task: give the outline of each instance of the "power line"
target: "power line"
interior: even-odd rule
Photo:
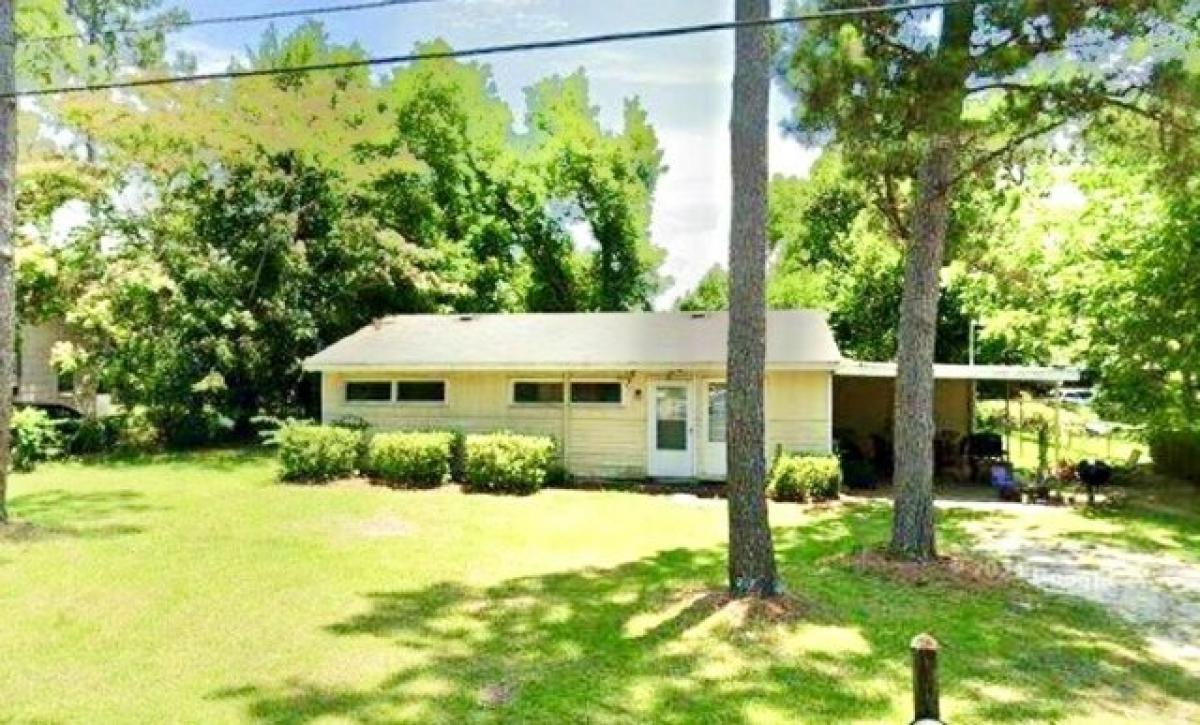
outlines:
[[[455,50],[434,51],[276,68],[233,70],[188,75],[52,87],[0,94],[0,98],[49,96],[75,93],[169,85],[197,82],[340,70],[390,65],[434,59],[471,58],[509,53],[545,50],[639,40],[667,38],[752,27],[769,27],[802,23],[822,19],[937,9],[968,3],[983,5],[989,3],[982,0],[930,0],[908,4],[891,4],[824,10],[784,17],[718,22],[556,39],[484,46]]]
[[[249,14],[201,17],[173,22],[168,20],[148,22],[124,26],[112,26],[95,31],[97,35],[114,34],[129,34],[155,30],[172,31],[188,27],[218,25],[324,15],[433,2],[440,0],[371,0],[362,2],[330,6],[319,6],[307,8],[271,11]],[[25,37],[17,34],[16,39],[17,44],[36,44],[58,42],[69,40],[89,40],[89,33],[71,32],[67,33]]]

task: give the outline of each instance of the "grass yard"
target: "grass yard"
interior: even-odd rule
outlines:
[[[1120,465],[1127,462],[1135,451],[1139,451],[1139,461],[1146,464],[1150,459],[1148,446],[1130,430],[1118,430],[1105,435],[1089,435],[1085,428],[1088,423],[1101,420],[1090,407],[1057,404],[1040,401],[1029,401],[1022,405],[1014,400],[1008,409],[1015,428],[1004,437],[1010,456],[1016,466],[1027,471],[1036,471],[1038,464],[1038,435],[1032,430],[1022,430],[1017,427],[1019,420],[1039,417],[1054,424],[1056,407],[1062,436],[1056,444],[1051,436],[1050,464],[1054,464],[1056,453],[1064,459],[1074,462],[1084,459],[1102,459],[1112,464]],[[1005,411],[1004,400],[985,400],[978,403],[978,409],[983,416],[1003,417]]]
[[[814,508],[783,504],[772,509],[782,573],[796,600],[784,610],[723,603],[717,595],[724,578],[724,507],[720,502],[609,492],[546,491],[527,499],[470,495],[453,490],[399,492],[353,485],[308,488],[276,484],[274,462],[250,453],[212,453],[134,463],[56,464],[13,479],[11,506],[20,523],[0,535],[0,722],[468,722],[907,722],[910,706],[908,641],[928,630],[942,641],[943,714],[950,722],[1183,722],[1200,720],[1200,674],[1151,657],[1139,633],[1091,605],[985,579],[973,586],[884,575],[853,554],[885,538],[889,511],[882,503]],[[1115,543],[1146,545],[1146,537],[1167,536],[1195,555],[1194,521],[1095,522],[1065,510]],[[963,511],[942,516],[943,542],[963,545],[989,513]]]

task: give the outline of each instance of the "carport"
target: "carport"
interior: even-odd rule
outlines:
[[[890,448],[893,435],[895,382],[897,367],[895,363],[847,361],[835,371],[832,396],[834,437],[842,448],[853,446],[875,461],[881,459],[866,452]],[[1066,367],[1032,366],[936,364],[934,368],[935,382],[934,416],[940,451],[954,451],[961,440],[974,433],[976,382],[995,381],[1004,383],[1007,401],[1009,388],[1023,384],[1039,384],[1057,387],[1080,379],[1080,369]]]

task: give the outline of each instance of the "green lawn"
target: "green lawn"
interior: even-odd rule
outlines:
[[[1200,674],[1152,658],[1138,633],[1084,602],[1035,594],[1020,585],[964,587],[935,582],[906,583],[861,569],[844,556],[885,538],[889,510],[882,504],[812,508],[785,504],[771,509],[783,575],[799,603],[783,616],[714,601],[725,574],[723,505],[624,493],[548,491],[526,499],[467,495],[450,488],[426,492],[399,492],[354,485],[308,488],[276,484],[274,463],[255,455],[228,453],[166,458],[144,463],[58,464],[13,479],[12,509],[23,524],[0,535],[0,722],[485,722],[905,722],[909,714],[908,641],[926,629],[943,641],[943,713],[951,722],[1093,721],[1168,722],[1200,719]],[[984,512],[944,515],[943,541],[962,543]]]
[[[1101,419],[1090,407],[1052,403],[1044,401],[1028,401],[1021,405],[1014,400],[1007,409],[1015,428],[1006,435],[1006,444],[1014,464],[1027,471],[1035,471],[1038,466],[1038,447],[1037,434],[1032,430],[1019,430],[1019,421],[1039,417],[1050,422],[1052,430],[1056,417],[1061,428],[1061,436],[1056,445],[1052,435],[1051,439],[1050,462],[1053,466],[1056,453],[1062,458],[1074,462],[1084,459],[1102,459],[1117,465],[1126,463],[1135,450],[1140,452],[1139,461],[1146,464],[1150,459],[1148,446],[1137,438],[1134,431],[1122,430],[1105,435],[1089,435],[1084,425]],[[1005,411],[1004,400],[983,400],[976,405],[982,416],[1003,416]]]

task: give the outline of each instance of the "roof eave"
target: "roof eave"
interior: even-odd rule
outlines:
[[[309,359],[303,363],[303,369],[308,372],[332,373],[337,372],[365,373],[376,372],[445,372],[454,371],[477,372],[502,372],[543,371],[568,372],[576,370],[642,370],[660,372],[667,372],[679,370],[725,370],[726,361],[649,363],[643,362],[553,363],[537,362],[415,363],[408,362],[386,363],[361,363],[327,362]],[[842,361],[767,362],[768,371],[836,371]]]

